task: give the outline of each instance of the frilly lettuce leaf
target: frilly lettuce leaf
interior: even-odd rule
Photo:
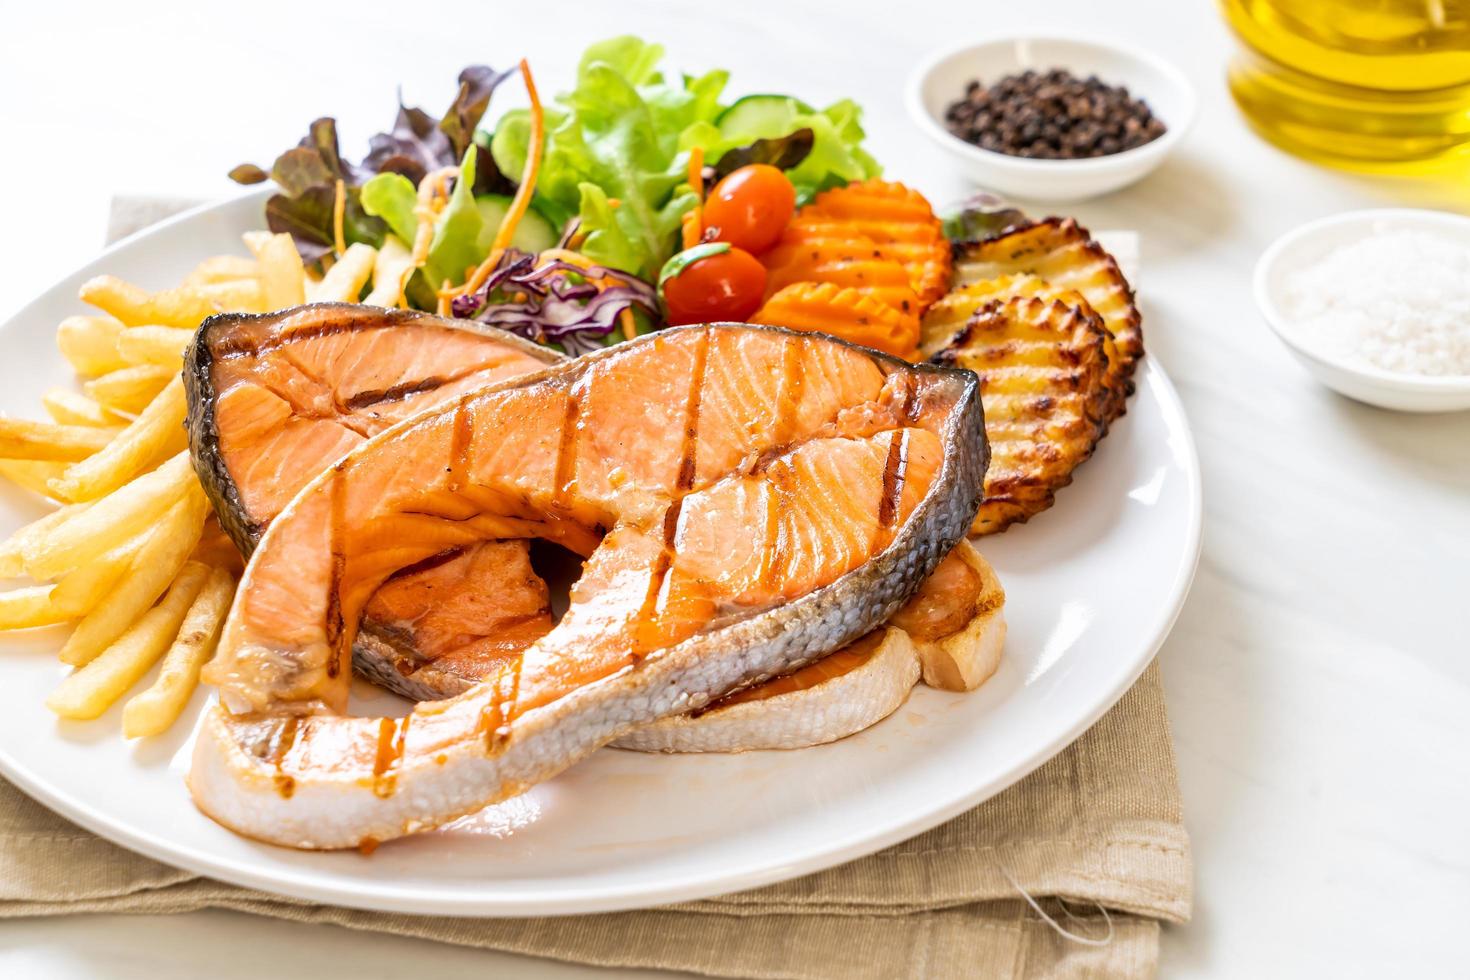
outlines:
[[[315,120],[300,143],[278,156],[269,173],[254,164],[241,164],[229,172],[232,179],[244,184],[259,183],[269,176],[281,189],[267,201],[266,220],[272,232],[290,232],[304,261],[314,264],[334,245],[332,220],[336,180],[343,180],[346,200],[344,230],[346,241],[380,245],[389,226],[386,200],[370,208],[362,199],[363,185],[376,174],[399,174],[413,186],[430,170],[452,165],[465,156],[494,89],[511,72],[496,72],[485,66],[470,66],[460,73],[457,95],[442,120],[401,104],[392,130],[372,136],[369,153],[361,164],[353,164],[340,155],[335,119],[325,117]],[[494,166],[489,152],[484,154],[471,184],[479,192],[503,191],[508,183]]]
[[[576,217],[586,237],[582,250],[597,262],[652,279],[678,246],[681,216],[695,203],[686,178],[690,149],[701,147],[707,164],[716,165],[724,154],[759,141],[779,140],[809,129],[811,149],[789,158],[795,165],[789,172],[803,201],[824,188],[876,175],[880,168],[859,146],[863,136],[856,105],[844,100],[818,113],[793,100],[790,114],[751,132],[723,132],[717,122],[726,106],[720,102],[729,74],[720,70],[670,80],[659,71],[663,48],[626,35],[589,46],[578,67],[575,87],[544,108],[545,146],[534,199],[538,209],[559,226]],[[530,126],[524,110],[507,113],[497,125],[490,147],[499,171],[518,175],[525,165]]]

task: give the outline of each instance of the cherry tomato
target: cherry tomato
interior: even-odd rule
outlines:
[[[678,274],[666,280],[662,286],[669,322],[673,325],[719,321],[744,321],[761,306],[766,284],[766,269],[748,251],[732,246],[729,250],[699,258],[683,268]]]
[[[715,240],[728,242],[755,254],[762,253],[776,244],[795,211],[795,190],[790,180],[778,168],[764,164],[752,164],[737,169],[716,184],[703,208],[704,227],[719,229]]]

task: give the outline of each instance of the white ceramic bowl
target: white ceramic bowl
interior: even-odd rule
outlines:
[[[1262,255],[1256,265],[1253,285],[1255,300],[1268,325],[1311,374],[1328,387],[1348,397],[1380,407],[1410,412],[1441,412],[1470,409],[1470,376],[1431,376],[1400,373],[1348,360],[1313,343],[1311,338],[1294,329],[1281,304],[1290,275],[1335,248],[1364,237],[1376,228],[1429,230],[1470,244],[1470,218],[1445,212],[1409,209],[1371,209],[1338,214],[1298,227],[1275,241]]]
[[[1196,100],[1192,86],[1181,72],[1153,55],[1123,46],[1062,37],[1012,37],[973,43],[939,52],[921,63],[910,77],[906,97],[908,110],[922,130],[957,163],[968,178],[985,189],[1016,198],[1041,201],[1077,201],[1105,194],[1137,181],[1157,167],[1186,133],[1194,117]],[[1133,96],[1143,98],[1167,129],[1164,135],[1146,145],[1108,156],[1076,160],[1041,160],[1011,156],[979,148],[949,133],[944,121],[947,106],[963,96],[968,82],[977,79],[987,86],[1003,76],[1028,69],[1064,68],[1081,77],[1095,74],[1105,83],[1125,86]]]

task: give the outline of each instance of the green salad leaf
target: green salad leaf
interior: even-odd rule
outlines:
[[[460,174],[445,206],[436,219],[434,231],[423,271],[430,285],[437,287],[446,280],[455,285],[464,282],[466,270],[478,265],[487,255],[488,250],[479,245],[484,222],[473,194],[477,149],[472,143],[463,157]]]
[[[417,203],[415,185],[406,177],[397,173],[381,173],[369,179],[362,187],[361,200],[364,211],[368,214],[383,219],[395,235],[406,243],[411,243],[416,236],[417,222],[414,212]]]
[[[803,201],[825,188],[879,174],[879,167],[859,146],[863,138],[858,107],[847,100],[819,111],[791,98],[789,111],[769,113],[756,124],[720,125],[730,106],[721,102],[729,74],[719,69],[697,76],[666,77],[659,69],[664,48],[628,35],[595,43],[582,55],[574,88],[544,108],[545,143],[534,203],[539,211],[560,227],[575,217],[586,237],[581,250],[596,262],[652,279],[678,247],[682,215],[692,207],[696,197],[686,181],[690,150],[701,147],[707,164],[715,166],[723,155],[758,141],[779,140],[803,130],[810,131],[810,148],[789,173]],[[530,131],[529,113],[521,109],[502,116],[489,145],[499,172],[518,175],[525,167]]]

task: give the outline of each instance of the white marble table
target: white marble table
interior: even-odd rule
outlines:
[[[1194,592],[1162,654],[1198,871],[1195,921],[1165,932],[1163,976],[1464,976],[1463,927],[1470,900],[1470,416],[1394,416],[1343,400],[1314,385],[1256,319],[1247,288],[1253,259],[1282,230],[1334,211],[1389,203],[1470,209],[1470,181],[1457,187],[1355,178],[1312,168],[1259,143],[1236,116],[1222,82],[1231,42],[1209,3],[849,3],[839,24],[816,2],[522,4],[510,15],[481,4],[359,2],[339,11],[322,4],[255,2],[228,18],[205,3],[153,3],[145,25],[141,5],[109,4],[85,13],[54,3],[10,5],[0,43],[1,318],[100,245],[107,200],[118,191],[217,196],[231,191],[222,174],[241,159],[266,163],[317,114],[333,113],[356,142],[388,122],[398,81],[409,100],[439,109],[460,65],[530,55],[546,89],[555,90],[585,42],[626,29],[664,41],[676,67],[730,67],[735,90],[795,91],[816,102],[851,94],[867,108],[872,147],[892,173],[943,201],[963,189],[904,116],[900,89],[909,66],[928,48],[987,33],[1049,29],[1127,39],[1172,57],[1200,88],[1201,119],[1179,154],[1141,186],[1074,209],[1090,227],[1136,228],[1143,234],[1145,323],[1150,351],[1178,383],[1198,439],[1206,484],[1206,546]],[[583,976],[597,972],[422,943],[216,912],[175,918],[91,917],[0,923],[0,977],[179,977],[284,975]]]

